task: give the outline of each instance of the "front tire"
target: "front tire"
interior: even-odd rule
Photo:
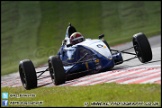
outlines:
[[[133,36],[133,41],[132,39],[133,43],[134,49],[136,53],[139,60],[143,63],[147,62],[151,60],[152,60],[152,51],[148,40],[144,33],[138,33],[134,35]]]
[[[22,84],[24,88],[28,90],[31,89],[38,87],[37,86],[37,77],[35,69],[33,64],[31,60],[28,59],[20,61],[19,66],[19,72]]]
[[[52,80],[55,85],[57,85],[65,83],[65,74],[62,62],[59,57],[60,56],[57,56],[53,57],[55,56],[50,56],[48,62],[50,75]]]

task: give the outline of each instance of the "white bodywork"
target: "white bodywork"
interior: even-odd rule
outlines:
[[[96,39],[84,39],[86,40],[82,42],[75,45],[82,45],[92,49],[96,51],[104,56],[110,60],[112,59],[112,55],[109,49],[102,40]],[[69,44],[69,38],[64,38],[67,40],[67,44]],[[74,45],[73,45],[74,47],[76,46]]]
[[[109,49],[102,40],[96,39],[86,39],[86,40],[76,45],[80,45],[79,44],[93,49],[94,50],[98,52],[104,56],[109,59],[112,59],[112,55]]]

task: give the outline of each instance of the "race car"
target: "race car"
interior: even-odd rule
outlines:
[[[134,34],[132,40],[133,46],[127,49],[119,51],[120,50],[111,49],[108,43],[104,38],[104,34],[99,35],[97,39],[92,39],[88,38],[83,40],[79,43],[75,44],[71,44],[70,38],[72,38],[70,36],[76,32],[77,32],[76,28],[70,24],[69,24],[66,30],[65,37],[59,50],[57,55],[55,56],[50,56],[48,60],[48,66],[45,70],[36,72],[35,68],[31,60],[29,59],[25,59],[20,61],[19,66],[19,71],[20,77],[23,87],[27,90],[32,89],[37,87],[37,78],[39,78],[44,72],[48,72],[49,71],[50,76],[52,80],[55,85],[59,85],[65,83],[67,79],[67,77],[72,75],[76,75],[80,73],[95,73],[100,72],[107,71],[111,70],[114,66],[121,64],[126,61],[128,61],[137,58],[143,63],[145,63],[151,60],[152,60],[152,51],[148,40],[145,34],[141,32]],[[124,53],[134,55],[134,57],[124,60],[123,61],[122,53]],[[129,52],[126,51],[130,49],[134,47],[135,53]],[[38,75],[36,74],[41,73]]]

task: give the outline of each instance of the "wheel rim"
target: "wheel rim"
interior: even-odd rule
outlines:
[[[20,74],[22,83],[25,89],[27,87],[27,83],[24,71],[21,67],[20,70]]]
[[[140,61],[144,60],[142,59],[141,50],[137,42],[134,42],[134,48],[137,55]]]
[[[51,78],[51,79],[54,83],[54,70],[51,63],[49,61],[49,70]]]

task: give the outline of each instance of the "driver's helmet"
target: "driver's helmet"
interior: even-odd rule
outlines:
[[[70,37],[70,42],[73,46],[74,45],[83,41],[84,41],[84,36],[79,32],[74,32]]]

